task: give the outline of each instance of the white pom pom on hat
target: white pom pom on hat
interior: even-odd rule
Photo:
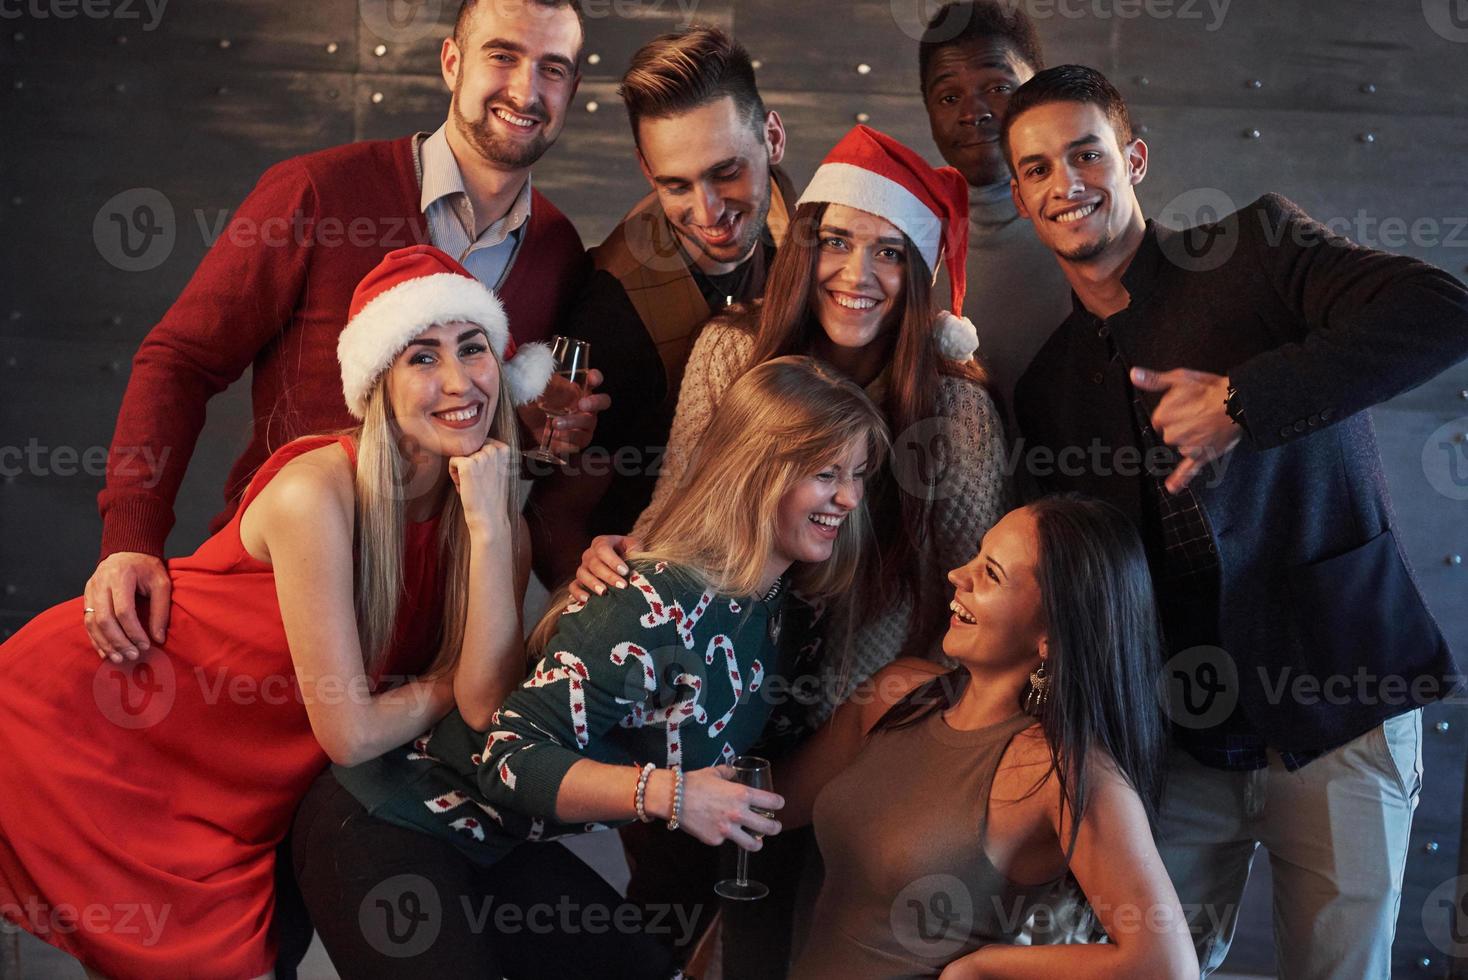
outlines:
[[[552,355],[546,345],[534,343],[517,347],[509,333],[508,320],[501,301],[448,254],[430,245],[418,245],[392,251],[356,286],[349,309],[349,319],[338,340],[337,355],[341,368],[343,392],[349,412],[360,421],[365,415],[367,399],[378,379],[410,342],[433,325],[457,322],[473,323],[483,328],[504,372],[506,386],[516,404],[528,403],[542,392],[553,371]]]
[[[957,361],[965,361],[972,357],[979,346],[977,330],[969,318],[956,316],[947,310],[942,310],[935,316],[935,325],[940,351],[945,358]]]

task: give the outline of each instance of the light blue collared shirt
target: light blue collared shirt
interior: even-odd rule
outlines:
[[[528,174],[520,192],[507,213],[475,236],[476,221],[472,203],[465,189],[461,172],[447,140],[446,123],[431,135],[418,141],[416,154],[421,188],[420,206],[425,216],[432,244],[454,257],[483,284],[495,290],[499,287],[512,265],[531,212],[531,180]]]

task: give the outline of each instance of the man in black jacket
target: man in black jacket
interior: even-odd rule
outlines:
[[[1059,261],[1075,295],[1075,309],[1045,344],[1016,387],[1016,413],[1029,467],[1044,489],[1080,491],[1107,500],[1134,518],[1147,546],[1168,646],[1174,733],[1158,845],[1191,920],[1205,974],[1225,958],[1254,850],[1262,842],[1271,855],[1281,976],[1387,977],[1413,808],[1421,785],[1421,705],[1449,694],[1456,677],[1454,662],[1398,548],[1379,455],[1366,409],[1421,383],[1468,355],[1468,293],[1452,277],[1419,261],[1360,248],[1312,220],[1288,200],[1270,194],[1225,218],[1178,233],[1145,222],[1134,192],[1148,168],[1147,146],[1133,137],[1125,103],[1094,69],[1065,65],[1042,72],[1013,95],[1003,133],[1015,202]]]

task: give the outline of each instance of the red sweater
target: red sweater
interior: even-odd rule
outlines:
[[[225,488],[225,510],[211,522],[211,532],[227,524],[250,477],[274,449],[299,436],[352,426],[342,393],[336,347],[355,285],[391,250],[428,241],[410,136],[395,140],[354,143],[287,160],[269,169],[233,216],[229,228],[212,246],[184,291],[142,343],[134,361],[115,430],[99,507],[103,518],[102,555],[132,550],[160,556],[174,520],[173,503],[206,416],[206,402],[252,367],[253,432],[251,442],[231,470]],[[501,294],[516,342],[547,338],[582,289],[587,267],[581,242],[573,225],[547,198],[534,191],[531,216]]]

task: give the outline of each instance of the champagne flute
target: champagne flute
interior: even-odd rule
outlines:
[[[748,878],[749,851],[739,846],[737,855],[736,878],[719,880],[715,886],[715,893],[724,898],[734,900],[754,900],[766,897],[769,893],[768,886]],[[755,756],[738,756],[732,762],[735,781],[750,787],[767,791],[772,789],[771,763],[766,759]],[[774,812],[752,807],[757,814],[773,818]],[[756,840],[761,840],[764,834],[750,831]]]
[[[587,374],[589,369],[589,343],[558,335],[552,338],[550,343],[554,364],[554,371],[544,391],[537,400],[537,405],[547,416],[540,444],[536,449],[523,453],[528,458],[550,463],[562,464],[566,461],[551,451],[550,446],[554,418],[574,413],[579,400],[585,395]]]

